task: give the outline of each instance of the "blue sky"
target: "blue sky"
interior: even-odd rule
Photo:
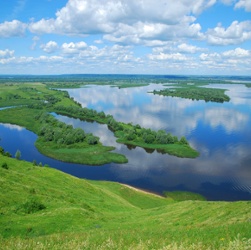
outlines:
[[[0,2],[0,74],[72,74],[76,73],[147,74],[246,75],[251,75],[251,0],[110,0],[9,0]]]

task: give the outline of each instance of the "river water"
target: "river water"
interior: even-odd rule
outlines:
[[[116,139],[106,126],[95,123],[89,123],[63,116],[55,115],[58,119],[74,126],[83,128],[86,132],[90,132],[100,137],[101,142],[105,145],[116,146],[115,151],[126,155],[129,161],[125,164],[109,164],[102,166],[88,166],[61,162],[41,155],[34,146],[36,135],[20,127],[7,124],[0,124],[0,145],[14,155],[17,149],[21,150],[22,158],[30,161],[35,160],[76,176],[89,179],[117,181],[160,194],[164,191],[178,190],[195,192],[203,195],[209,200],[225,200],[229,201],[244,200],[251,200],[251,89],[239,84],[219,85],[214,84],[212,87],[228,89],[226,93],[232,100],[226,103],[216,103],[169,97],[160,96],[149,93],[155,89],[163,89],[162,84],[151,84],[145,87],[124,88],[120,89],[115,87],[95,85],[78,89],[68,89],[69,95],[84,106],[113,115],[116,120],[128,123],[139,124],[143,127],[156,130],[163,129],[179,137],[184,135],[192,146],[200,152],[200,156],[195,159],[186,159],[155,152],[147,152],[139,147],[133,149],[121,144],[116,143]]]

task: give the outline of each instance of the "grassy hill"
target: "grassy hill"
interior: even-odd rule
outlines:
[[[93,181],[88,181],[71,176],[51,168],[35,166],[29,163],[4,156],[0,156],[0,249],[154,249],[250,249],[251,243],[251,202],[234,202],[178,201],[141,192],[118,183]]]

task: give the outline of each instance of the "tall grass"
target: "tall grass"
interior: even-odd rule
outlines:
[[[247,250],[251,249],[251,239],[241,238],[239,234],[236,238],[229,242],[222,240],[220,244],[216,246],[212,241],[212,245],[206,245],[202,243],[204,242],[190,243],[185,242],[177,243],[178,242],[167,243],[164,241],[158,242],[156,245],[156,241],[150,239],[145,241],[140,239],[136,241],[129,244],[123,237],[118,240],[114,240],[110,237],[105,238],[98,242],[93,241],[92,237],[90,235],[82,234],[70,234],[68,235],[54,235],[47,237],[30,238],[26,239],[18,238],[12,238],[7,240],[0,237],[0,241],[1,249],[8,250],[31,250],[29,249],[38,250],[46,250],[51,249],[55,250],[72,249],[78,249],[117,250],[150,250],[154,249],[159,250],[223,250]]]

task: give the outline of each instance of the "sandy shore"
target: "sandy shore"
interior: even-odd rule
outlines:
[[[139,192],[151,195],[156,197],[165,199],[165,197],[154,193],[150,192],[140,189],[133,187],[129,185],[120,183],[121,185],[134,190],[138,192]]]

